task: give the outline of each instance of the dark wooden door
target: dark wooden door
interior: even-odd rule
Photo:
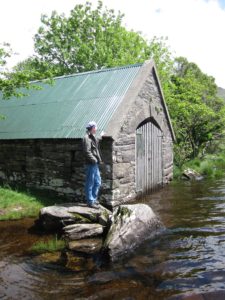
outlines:
[[[141,192],[142,194],[146,194],[151,192],[157,189],[162,186],[163,182],[162,171],[162,133],[160,129],[156,125],[149,121],[137,128],[136,133],[136,186],[137,192]]]

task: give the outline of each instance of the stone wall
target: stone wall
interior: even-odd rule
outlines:
[[[1,183],[8,184],[13,187],[24,187],[30,190],[40,190],[49,195],[54,196],[59,196],[64,197],[72,201],[84,201],[84,182],[85,178],[84,169],[84,163],[81,139],[26,139],[22,140],[0,140],[0,179]],[[102,180],[101,197],[104,202],[111,202],[112,170],[112,140],[108,138],[103,138],[100,144],[105,163],[101,168]]]
[[[135,139],[136,129],[140,123],[147,119],[151,118],[155,120],[161,128],[163,135],[162,151],[163,167],[163,183],[166,184],[172,179],[173,173],[173,153],[172,148],[173,146],[172,137],[168,121],[165,113],[165,109],[156,76],[153,69],[152,70],[139,92],[135,100],[129,109],[126,119],[121,128],[116,140],[113,144],[113,171],[114,185],[115,187],[112,192],[112,204],[117,205],[132,200],[137,196],[135,182]]]

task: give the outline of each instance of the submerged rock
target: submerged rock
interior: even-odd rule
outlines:
[[[35,259],[37,261],[43,263],[43,262],[46,263],[61,264],[61,252],[45,252],[47,253],[42,253],[36,256]]]
[[[79,272],[79,278],[81,275],[80,271],[86,272],[92,270],[94,267],[95,269],[95,264],[92,258],[90,256],[89,258],[87,257],[74,255],[74,252],[72,251],[66,251],[65,254],[66,259],[65,266],[65,267],[77,272]],[[85,279],[86,281],[86,278]]]
[[[145,240],[156,234],[157,230],[162,229],[162,224],[149,206],[145,204],[135,204],[133,205],[122,205],[117,208],[113,214],[112,219],[112,224],[105,239],[103,247],[105,251],[107,251],[109,255],[112,260],[117,260],[120,256],[125,254],[129,252],[135,248],[139,245]]]
[[[100,251],[102,246],[102,240],[101,238],[97,238],[93,239],[93,238],[91,239],[87,239],[71,241],[68,243],[68,247],[70,250],[74,250],[80,252],[88,254],[92,254],[96,253]]]
[[[69,225],[63,228],[64,233],[65,237],[66,238],[70,240],[77,240],[90,237],[98,236],[102,234],[103,232],[104,227],[102,225],[98,224],[72,224],[74,225]]]

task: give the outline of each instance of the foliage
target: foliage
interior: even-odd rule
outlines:
[[[29,78],[24,72],[12,73],[8,72],[4,69],[6,65],[7,61],[7,59],[11,57],[13,53],[11,48],[9,44],[5,43],[2,45],[0,45],[0,68],[1,66],[0,73],[0,90],[2,93],[4,98],[8,99],[11,95],[17,96],[21,96],[21,93],[17,92],[17,88],[22,87],[30,88],[29,82]]]
[[[44,79],[46,83],[52,84],[54,83],[53,78],[54,70],[50,67],[54,67],[53,66],[45,62],[41,61],[36,57],[30,57],[25,60],[21,62],[20,62],[13,68],[13,72],[16,74],[20,73],[25,74],[26,74],[30,82],[31,81],[41,80],[43,81]]]
[[[149,55],[149,48],[147,43],[143,37],[138,33],[133,31],[128,31],[122,24],[123,15],[120,12],[116,15],[114,11],[103,7],[102,1],[99,1],[96,9],[92,9],[92,5],[89,1],[84,5],[76,5],[67,18],[64,14],[59,15],[55,10],[50,17],[42,15],[41,19],[42,25],[35,36],[35,49],[40,62],[48,64],[54,71],[55,75],[62,75],[98,69],[105,67],[110,67],[143,62]]]
[[[171,80],[170,80],[173,73],[173,71],[174,59],[171,51],[168,45],[168,40],[167,38],[159,37],[154,37],[149,43],[149,58],[154,60],[155,63],[157,68],[157,71],[159,74],[160,79],[166,99],[170,97],[171,89]]]
[[[171,95],[168,99],[169,111],[172,118],[177,140],[177,145],[175,148],[175,156],[177,165],[181,165],[184,161],[198,156],[207,146],[210,141],[222,135],[224,124],[225,108],[224,101],[217,96],[217,87],[213,78],[203,73],[196,64],[190,63],[184,58],[180,57],[175,60],[174,66],[174,73],[171,78]]]
[[[148,59],[153,58],[156,64],[163,86],[165,94],[167,95],[169,79],[172,73],[173,62],[171,53],[167,44],[167,39],[154,37],[150,42],[143,38],[140,32],[128,31],[122,24],[124,15],[120,13],[115,14],[114,10],[103,8],[103,4],[100,0],[96,9],[93,9],[91,3],[88,2],[84,5],[76,5],[68,17],[61,15],[54,11],[50,17],[43,15],[41,18],[42,25],[35,36],[35,49],[36,55],[18,64],[14,69],[17,72],[23,72],[30,73],[30,80],[37,79],[38,74],[48,77],[63,75],[115,66],[121,66],[143,62]]]
[[[52,240],[43,241],[39,241],[33,244],[30,250],[35,253],[41,253],[52,252],[59,251],[65,248],[65,241],[63,240],[58,239],[56,235],[55,238],[51,239]]]
[[[45,70],[45,73],[41,72],[42,70],[35,68],[35,66],[29,69],[19,68],[19,66],[10,72],[5,68],[7,63],[7,59],[11,57],[14,53],[12,51],[9,44],[5,43],[0,47],[0,91],[2,93],[3,99],[8,99],[13,96],[18,97],[22,97],[26,95],[24,90],[35,89],[41,89],[37,84],[31,84],[30,82],[31,78],[36,79],[42,79],[47,78],[46,83],[53,83],[51,73],[47,70]]]
[[[10,49],[10,44],[6,43],[2,43],[4,44],[0,44],[1,48],[0,46],[0,67],[4,67],[5,66],[7,62],[7,58],[11,57],[12,51],[11,47]]]
[[[209,154],[203,157],[194,159],[184,163],[181,168],[176,167],[175,165],[174,172],[174,179],[178,179],[182,176],[182,172],[186,169],[188,168],[192,169],[196,171],[203,176],[209,179],[219,178],[224,177],[225,169],[225,152],[221,152],[220,154],[215,155]]]

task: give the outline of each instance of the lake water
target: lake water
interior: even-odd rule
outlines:
[[[34,220],[30,219],[22,221],[0,222],[0,299],[57,299],[150,299],[154,300],[169,299],[183,299],[192,294],[205,294],[204,299],[225,299],[225,180],[215,181],[187,182],[174,183],[141,201],[150,205],[165,226],[165,230],[159,235],[152,239],[147,241],[130,256],[116,263],[103,263],[99,257],[84,257],[74,256],[72,261],[68,262],[63,255],[58,254],[48,257],[47,255],[33,256],[28,252],[29,247],[37,240],[49,237],[41,237],[31,229]],[[219,296],[213,296],[216,291]]]

